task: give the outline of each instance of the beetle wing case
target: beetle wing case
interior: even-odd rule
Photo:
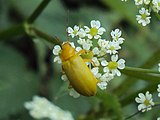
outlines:
[[[70,83],[75,90],[79,93],[85,96],[92,96],[96,94],[96,88],[97,80],[94,76],[91,71],[88,67],[84,61],[79,55],[76,55],[72,57],[68,60],[63,62],[62,65],[63,69],[67,76],[70,82]]]

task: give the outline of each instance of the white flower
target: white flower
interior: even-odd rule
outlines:
[[[82,45],[86,42],[85,39],[79,38],[81,39],[77,40],[77,43],[81,45]]]
[[[143,4],[143,0],[133,0],[135,1],[135,5],[142,5]]]
[[[153,10],[158,13],[160,10],[160,0],[153,0],[152,2],[153,6]]]
[[[94,55],[98,55],[100,52],[98,48],[99,47],[94,47],[92,50],[92,51]]]
[[[99,68],[97,67],[95,67],[91,69],[91,71],[96,78],[100,78],[101,77],[101,73],[99,73]]]
[[[80,29],[77,34],[79,34],[77,35],[81,38],[84,38],[86,35],[86,33],[84,29],[82,28],[80,28]]]
[[[148,10],[149,9],[141,8],[139,11],[140,15],[136,15],[136,19],[140,25],[141,23],[143,27],[144,26],[145,26],[150,23],[150,18],[151,20],[150,14]]]
[[[102,66],[107,66],[108,64],[109,63],[105,60],[102,60],[101,63]]]
[[[107,87],[107,83],[105,82],[101,82],[97,83],[97,85],[101,90],[105,90]]]
[[[125,39],[121,37],[122,33],[119,29],[114,29],[116,30],[112,30],[111,33],[110,33],[113,40],[119,42],[117,43],[122,44]]]
[[[59,45],[55,45],[52,51],[54,55],[59,55],[60,51],[61,51],[61,47]]]
[[[105,48],[108,44],[109,41],[107,41],[104,39],[99,39],[98,42],[99,47]]]
[[[150,0],[144,0],[144,4],[148,5],[150,2]]]
[[[74,42],[70,42],[70,44],[74,49],[75,47]]]
[[[160,117],[158,117],[157,120],[160,120]]]
[[[59,56],[56,56],[53,61],[58,63],[59,64],[63,63],[62,62]]]
[[[112,41],[110,41],[107,46],[106,49],[107,47],[107,53],[111,54],[115,54],[119,52],[117,50],[121,49],[121,47],[120,47],[118,42]]]
[[[106,52],[106,48],[101,48],[99,51],[98,57],[100,57],[106,55],[107,51]]]
[[[66,75],[67,74],[63,74],[61,77],[62,80],[64,81],[68,81],[68,79]]]
[[[70,27],[67,28],[68,36],[71,36],[73,38],[78,35],[79,27],[80,26],[75,25],[73,29]]]
[[[125,60],[123,59],[118,60],[118,55],[112,55],[111,57],[111,61],[107,63],[109,64],[107,66],[103,68],[103,71],[105,72],[112,71],[110,72],[114,75],[121,76],[121,74],[119,70],[117,69],[124,69],[125,67]]]
[[[61,47],[59,45],[55,45],[52,51],[55,56],[55,57],[53,61],[58,63],[61,64],[62,63],[60,57],[58,56],[61,50]]]
[[[69,95],[73,97],[73,98],[77,98],[80,97],[80,94],[77,92],[72,88],[70,89],[69,90]]]
[[[143,93],[139,93],[138,96],[140,97],[136,97],[135,100],[137,103],[141,103],[138,105],[138,110],[144,112],[152,109],[152,107],[154,104],[152,97],[152,94],[151,94],[147,91],[145,95]]]
[[[158,84],[157,93],[158,91],[158,97],[160,97],[160,84]]]
[[[97,57],[93,57],[92,59],[93,63],[93,67],[94,65],[99,66],[100,66],[99,59],[98,61]]]
[[[36,119],[42,119],[47,118],[51,120],[74,120],[70,112],[69,111],[65,111],[60,108],[49,101],[45,98],[44,97],[34,96],[32,101],[28,102],[25,102],[24,105],[26,109],[28,109],[31,116]]]
[[[76,51],[78,52],[83,49],[80,47],[76,47]]]
[[[110,73],[106,72],[108,73],[103,74],[100,78],[100,80],[104,82],[108,82],[112,80],[114,77],[114,75]]]
[[[160,62],[158,65],[158,70],[160,73]]]
[[[100,27],[101,25],[99,21],[97,20],[98,21],[94,20],[93,20],[89,23],[91,24],[91,28],[90,28],[86,26],[84,26],[85,30],[86,34],[87,32],[86,36],[90,39],[95,38],[93,39],[97,39],[101,38],[100,34],[101,36],[106,30],[102,27]]]

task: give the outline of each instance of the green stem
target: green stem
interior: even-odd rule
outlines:
[[[53,37],[37,29],[37,28],[32,27],[31,26],[29,35],[34,37],[41,38],[47,41],[48,42],[52,43],[53,44],[57,44],[61,45],[63,43],[60,41],[55,37]]]
[[[15,26],[9,28],[9,29],[2,31],[0,31],[0,40],[2,40],[12,38],[19,35],[26,33],[25,32],[23,25],[24,24],[20,24]]]
[[[159,70],[155,71],[150,69],[146,69],[140,68],[130,67],[126,66],[125,69],[127,71],[137,72],[142,73],[149,73],[160,74],[160,72],[157,71]]]
[[[31,24],[32,23],[37,19],[44,9],[48,4],[51,0],[43,0],[40,4],[30,16],[27,20],[27,22]]]

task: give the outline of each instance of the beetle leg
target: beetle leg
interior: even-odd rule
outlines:
[[[84,62],[88,62],[92,63],[94,67],[97,67],[93,61],[92,59],[84,59],[83,58]]]
[[[62,65],[61,70],[62,74],[66,74],[65,73]]]
[[[81,54],[86,52],[87,51],[83,49],[81,50],[76,54],[80,55],[81,55]]]

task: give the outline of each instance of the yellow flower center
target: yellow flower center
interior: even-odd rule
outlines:
[[[144,102],[145,105],[148,106],[150,105],[149,99],[148,101],[147,98]]]
[[[110,50],[114,50],[115,49],[113,45],[112,47],[111,45]]]
[[[73,34],[76,35],[78,31],[76,29],[75,31],[74,29]]]
[[[108,67],[111,71],[111,69],[116,69],[118,65],[118,63],[113,61],[112,61],[108,63]]]
[[[95,27],[94,27],[90,29],[90,35],[94,36],[97,35],[98,31],[99,30]]]
[[[143,17],[140,17],[144,20],[145,20],[147,16],[145,15],[147,14],[142,14],[141,16]]]

